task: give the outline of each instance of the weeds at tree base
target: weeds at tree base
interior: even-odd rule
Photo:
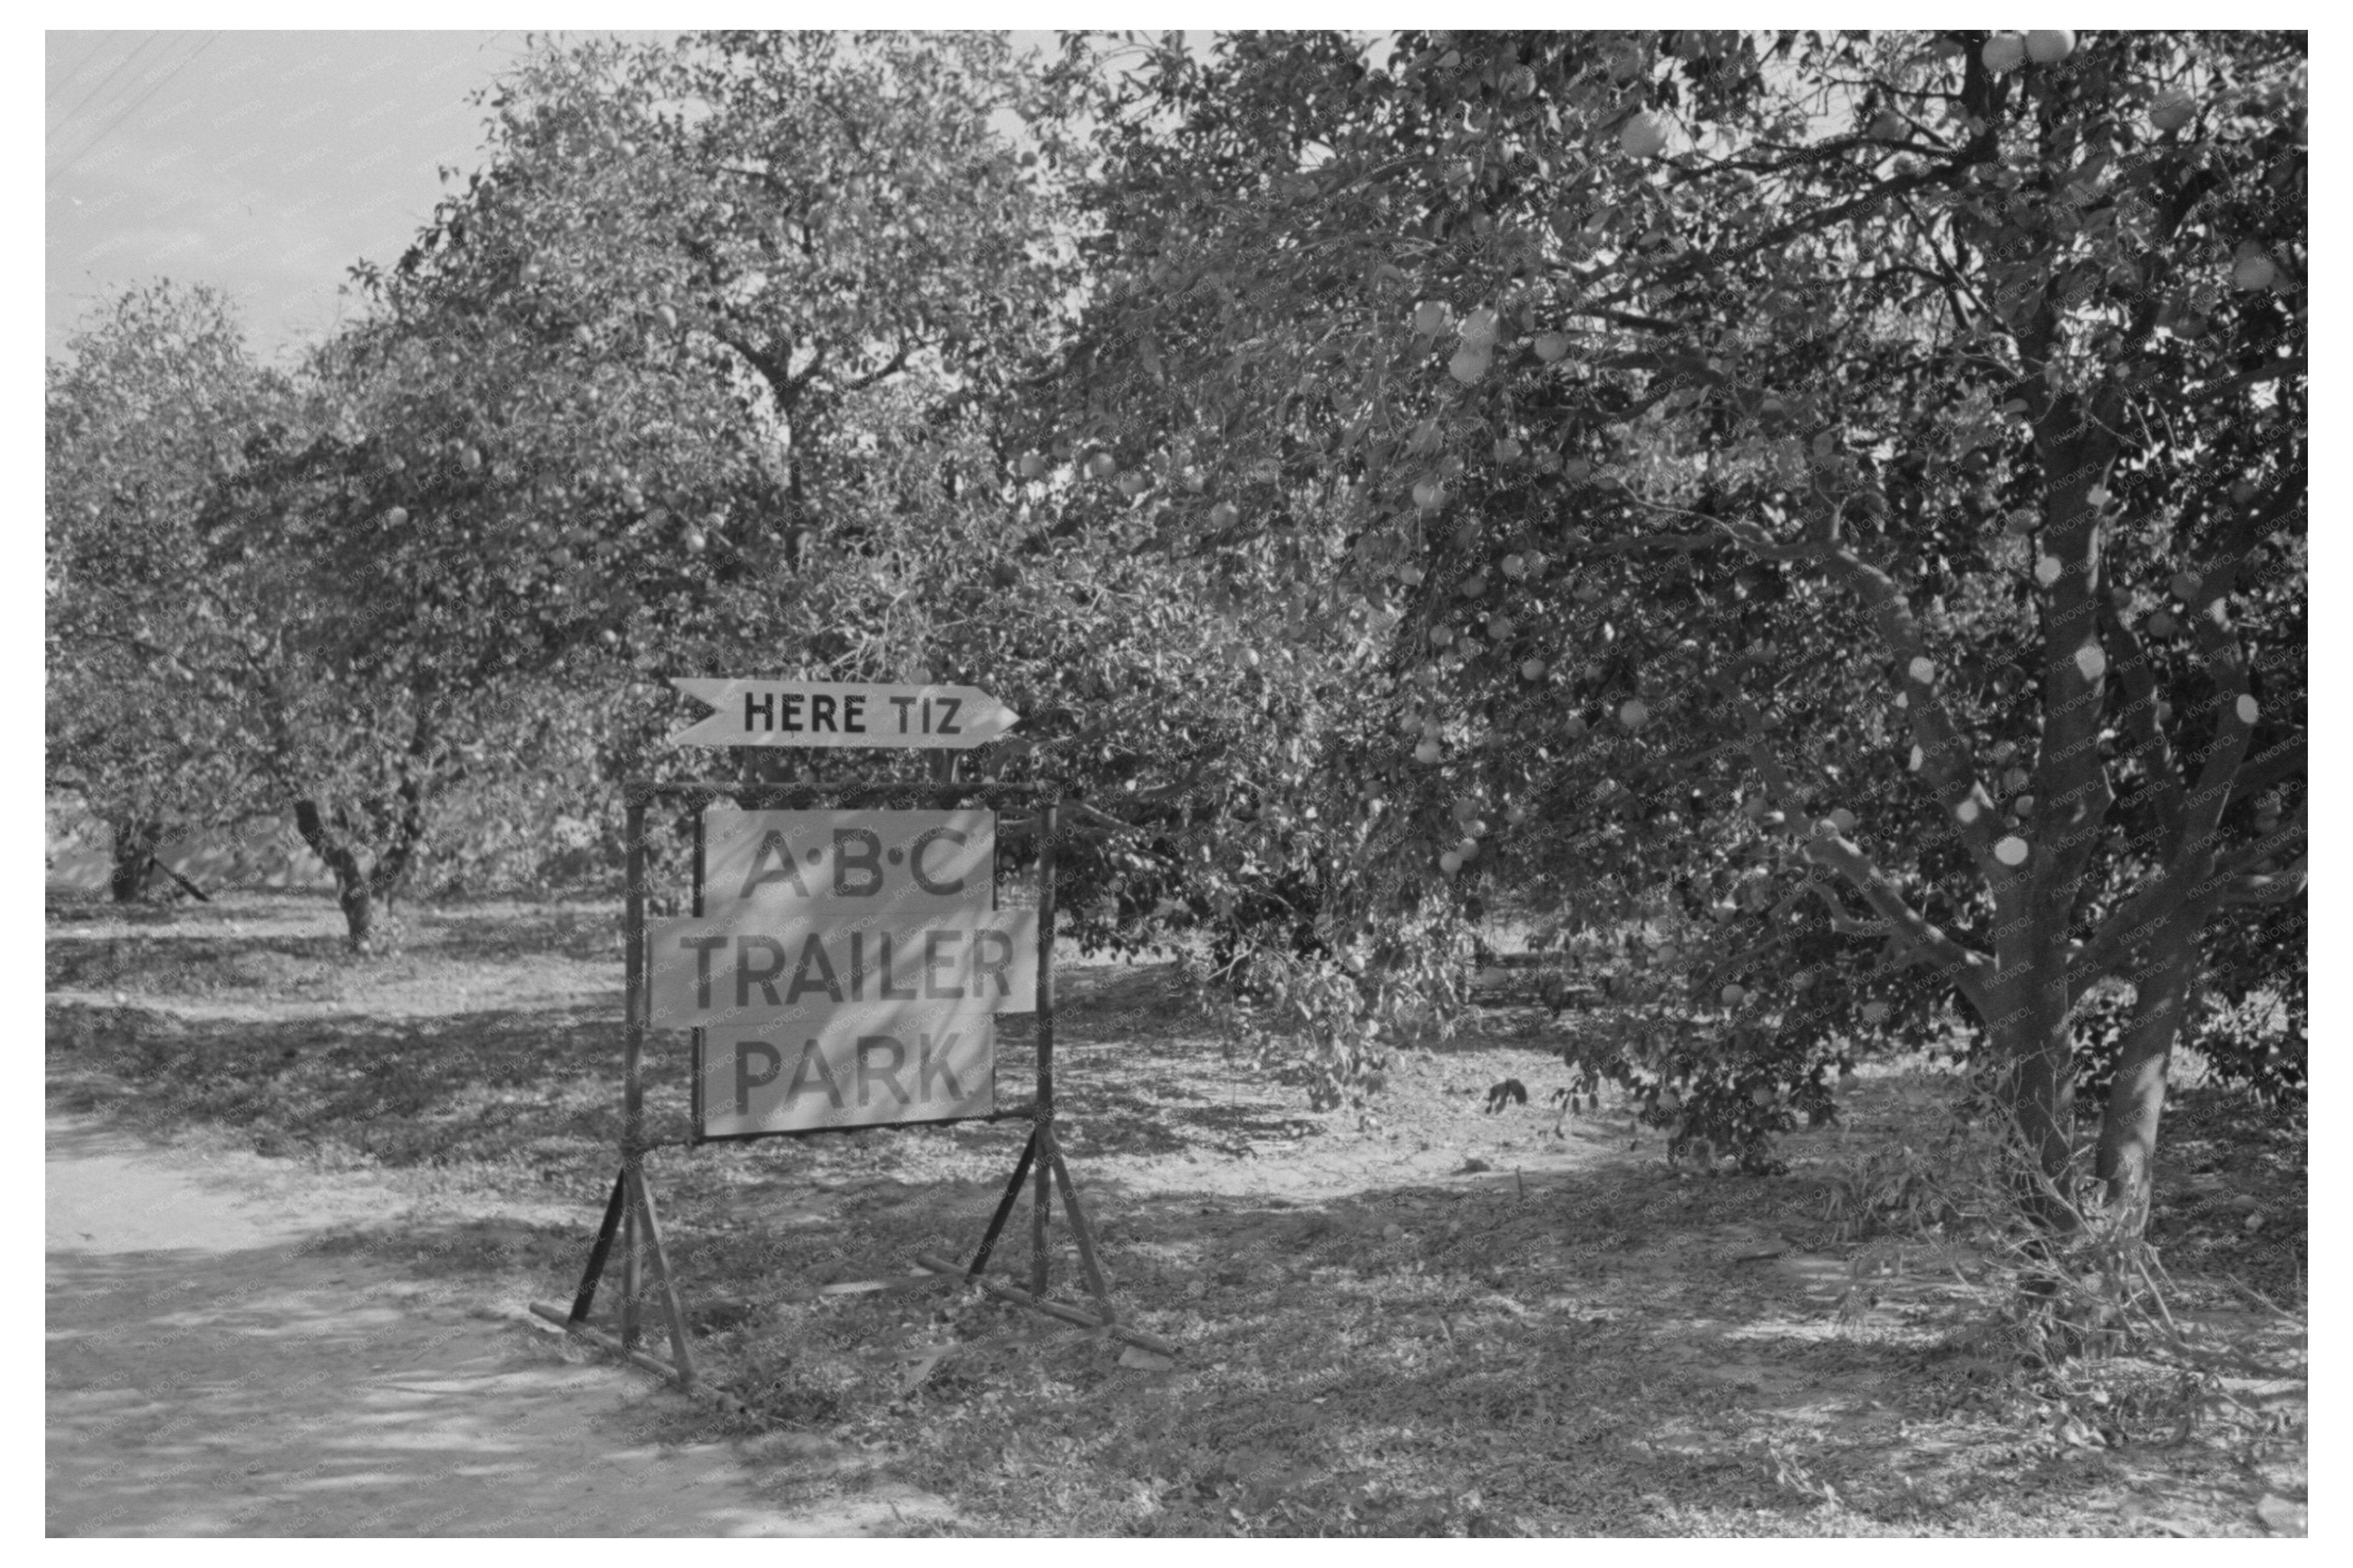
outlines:
[[[2179,1320],[2169,1302],[2181,1294],[2136,1214],[2092,1200],[2088,1184],[2061,1184],[2043,1175],[1997,1127],[1982,1092],[1967,1095],[1933,1146],[1903,1144],[1869,1150],[1835,1171],[1825,1192],[1824,1214],[1841,1238],[1855,1244],[1836,1319],[1851,1329],[1876,1306],[1888,1281],[1926,1267],[1951,1279],[1969,1305],[1934,1355],[1969,1370],[1982,1386],[2031,1398],[2035,1414],[2062,1446],[2119,1447],[2154,1438],[2178,1447],[2223,1407],[2268,1421],[2225,1386],[2225,1376],[2297,1384],[2302,1365],[2264,1360]],[[2301,1343],[2307,1323],[2265,1301]],[[2136,1363],[2128,1373],[2104,1376],[2101,1364],[2128,1358]]]
[[[1543,1096],[1552,1042],[1466,1029],[1440,1049],[1399,1049],[1381,1132],[1363,1135],[1345,1106],[1315,1117],[1294,1085],[1227,1057],[1203,1019],[1169,1005],[1167,973],[1078,966],[1063,976],[1073,1113],[1108,1173],[1163,1160],[1158,1176],[1103,1201],[1116,1299],[1185,1352],[1166,1372],[1121,1366],[1116,1348],[944,1283],[908,1297],[816,1296],[818,1283],[902,1272],[914,1250],[968,1247],[1002,1185],[997,1133],[876,1135],[702,1154],[665,1154],[665,1218],[707,1376],[756,1406],[758,1422],[680,1404],[675,1434],[792,1453],[796,1484],[856,1487],[880,1469],[953,1500],[957,1521],[916,1532],[1356,1535],[2118,1533],[2132,1528],[2079,1505],[2139,1474],[2208,1489],[2188,1529],[2212,1534],[2244,1515],[2241,1459],[2296,1452],[2298,1415],[2256,1380],[2294,1359],[2253,1343],[2240,1363],[2168,1359],[2155,1332],[2031,1369],[1993,1310],[2021,1265],[1968,1227],[1999,1220],[1989,1137],[1945,1110],[1952,1079],[1867,1072],[1841,1095],[1855,1122],[1789,1135],[1787,1177],[1698,1179],[1609,1085],[1562,1128]],[[161,1133],[281,1144],[296,1159],[563,1210],[526,1223],[405,1220],[352,1249],[475,1294],[545,1300],[570,1290],[609,1173],[617,1031],[603,1012],[507,1006],[475,942],[437,946],[427,917],[413,958],[381,966],[382,982],[472,998],[413,1025],[378,1019],[367,993],[337,989],[332,1014],[288,1004],[280,1017],[209,1017],[145,1002],[201,973],[165,942],[118,972],[57,952],[79,988],[122,987],[125,1007],[51,1005],[50,1068],[61,1100],[133,1119]],[[2191,1348],[2228,1349],[2194,1320],[2222,1287],[2180,1264],[2203,1231],[2163,1245],[2179,1279],[2155,1279]],[[303,936],[262,979],[281,997],[307,996],[314,972],[356,986],[364,968]],[[2201,1103],[2185,1109],[2186,1149],[2299,1160],[2295,1138],[2250,1142]],[[1342,1193],[1286,1185],[1314,1161],[1377,1156]],[[1935,1184],[1915,1165],[1988,1152],[1985,1182]],[[1406,1156],[1480,1139],[1485,1173]],[[1487,1089],[1506,1076],[1540,1091],[1487,1113]],[[1841,1326],[1841,1298],[1859,1281],[1883,1299]],[[204,949],[225,973],[261,943]],[[663,1128],[684,1113],[663,1091],[649,1102]],[[576,940],[551,924],[531,940],[554,952]]]

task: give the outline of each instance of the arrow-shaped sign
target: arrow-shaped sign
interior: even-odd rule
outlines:
[[[798,682],[752,679],[672,678],[670,685],[717,710],[670,738],[670,745],[967,749],[996,739],[1013,728],[1019,715],[987,692],[965,686]]]

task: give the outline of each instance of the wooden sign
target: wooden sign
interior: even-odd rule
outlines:
[[[756,907],[740,907],[718,915],[655,922],[649,928],[649,998],[651,1022],[660,1027],[701,1027],[748,1021],[813,1020],[846,1006],[914,1004],[986,1013],[1034,1011],[1039,921],[1036,910],[915,910],[847,918],[832,913],[776,916]]]
[[[732,1024],[710,1029],[700,1060],[702,1137],[724,1138],[953,1120],[989,1115],[995,1109],[993,1016],[978,1007],[914,1003],[902,1008],[850,1005],[807,1020]]]
[[[751,679],[673,678],[670,683],[686,695],[711,705],[716,710],[670,739],[670,745],[967,749],[996,739],[1016,725],[1019,715],[987,692],[965,686],[796,682]]]
[[[713,809],[704,814],[703,909],[712,914],[746,906],[782,916],[814,910],[848,918],[888,910],[991,909],[994,903],[995,816],[989,811],[746,811]]]
[[[702,915],[649,925],[644,995],[652,1025],[701,1030],[696,1072],[701,1136],[718,1139],[964,1119],[994,1111],[994,1016],[1036,1008],[1039,932],[1037,911],[995,909],[995,813],[988,811],[712,811],[702,818]]]

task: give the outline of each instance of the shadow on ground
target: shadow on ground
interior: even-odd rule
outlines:
[[[2164,1445],[2182,1410],[2117,1373],[2116,1444],[2063,1442],[2036,1410],[2064,1405],[2065,1389],[2027,1391],[1969,1348],[1986,1304],[1916,1261],[1858,1284],[1821,1218],[1837,1130],[1791,1139],[1795,1178],[1716,1180],[1671,1169],[1630,1121],[1545,1110],[1548,1042],[1492,1037],[1400,1058],[1382,1127],[1307,1109],[1299,1089],[1229,1060],[1181,1005],[1165,965],[1073,967],[1064,977],[1057,1067],[1072,1165],[1124,1312],[1181,1347],[1173,1365],[1138,1364],[1114,1342],[941,1281],[890,1293],[828,1293],[824,1286],[906,1277],[918,1251],[967,1258],[1006,1184],[1024,1129],[990,1123],[655,1151],[648,1163],[705,1368],[787,1430],[900,1455],[908,1480],[953,1499],[963,1529],[1044,1533],[2147,1534],[2255,1530],[2244,1463],[2217,1444]],[[476,1300],[568,1298],[612,1176],[618,1121],[618,1008],[584,1000],[525,1007],[465,995],[466,945],[440,949],[427,977],[455,995],[435,1015],[386,1023],[359,996],[351,1016],[211,1019],[168,1006],[50,1005],[52,1101],[102,1110],[170,1137],[225,1129],[253,1149],[552,1205],[574,1217],[440,1219],[420,1207],[396,1229],[346,1228],[314,1249],[318,1267],[366,1266]],[[686,1138],[683,1037],[658,1037],[649,1054],[649,1105],[657,1139]],[[1035,1038],[1028,1020],[1002,1021],[999,1096],[1026,1098]],[[1485,1090],[1502,1077],[1521,1078],[1535,1102],[1485,1115]],[[1027,1274],[1027,1208],[998,1247],[998,1269]],[[666,1436],[708,1436],[706,1418],[667,1405]],[[1081,1294],[1059,1219],[1055,1293]],[[293,1307],[289,1321],[333,1344],[332,1315]],[[428,1361],[455,1386],[506,1373]],[[386,1387],[385,1431],[420,1389]],[[124,1299],[164,1300],[164,1265]],[[224,1405],[213,1425],[237,1433],[246,1413]]]

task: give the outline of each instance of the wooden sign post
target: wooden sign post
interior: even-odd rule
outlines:
[[[649,1027],[692,1030],[693,1144],[889,1126],[1026,1119],[1032,1128],[970,1264],[918,1256],[920,1268],[1166,1354],[1172,1344],[1117,1321],[1092,1236],[1055,1133],[1053,993],[1054,867],[1060,808],[1049,787],[945,783],[840,785],[632,782],[624,785],[628,839],[622,1133],[618,1173],[570,1310],[533,1302],[533,1311],[613,1352],[698,1388],[687,1324],[644,1170],[643,1051]],[[1004,733],[1018,716],[972,688],[680,679],[672,684],[716,710],[673,738],[673,744],[965,749]],[[697,814],[694,916],[649,924],[645,832],[649,805],[685,803]],[[1038,1056],[1035,1098],[1008,1109],[995,1103],[995,1016],[1034,1010]],[[997,911],[993,905],[998,834],[1030,837],[1038,850],[1038,909]],[[1093,1305],[1092,1313],[1048,1300],[1050,1208],[1059,1192]],[[1029,1291],[981,1277],[1026,1182],[1033,1193]],[[616,1238],[622,1244],[623,1284],[617,1338],[588,1323],[597,1286]],[[641,1267],[649,1265],[673,1353],[667,1364],[640,1348]],[[1026,820],[1003,822],[993,808],[1018,802],[1032,806]]]
[[[712,706],[715,711],[670,739],[672,745],[965,750],[993,741],[1012,728],[1019,716],[989,694],[964,686],[793,682],[754,679],[679,678],[670,682],[683,693]]]

